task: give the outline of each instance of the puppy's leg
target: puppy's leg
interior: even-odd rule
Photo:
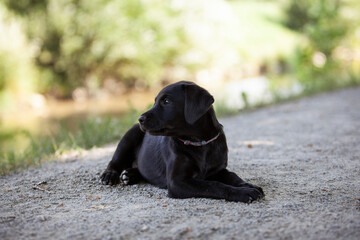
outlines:
[[[248,203],[262,198],[264,194],[255,188],[244,186],[232,186],[219,181],[211,181],[207,179],[205,180],[193,178],[195,169],[193,161],[185,157],[179,157],[176,159],[168,159],[167,174],[167,185],[169,197],[178,198],[185,198],[200,197],[220,199],[225,199],[231,201],[245,202]]]
[[[242,202],[249,203],[255,200],[260,200],[264,195],[255,188],[241,187],[236,187],[224,184],[220,182],[214,181],[209,181],[197,179],[185,179],[179,180],[179,179],[173,182],[168,185],[168,191],[169,197],[176,198],[189,198],[198,197],[205,198],[224,199],[230,201]]]
[[[207,180],[221,182],[227,185],[230,185],[236,187],[243,187],[254,188],[261,192],[263,196],[265,195],[261,187],[248,183],[244,181],[238,176],[234,173],[227,170],[228,169],[223,169],[214,175],[208,178]]]
[[[123,171],[120,176],[120,179],[124,185],[132,185],[137,183],[144,179],[143,178],[140,173],[138,169],[139,168],[130,168]]]
[[[144,132],[141,131],[139,126],[140,125],[136,124],[122,137],[112,158],[107,167],[107,168],[101,176],[101,182],[104,184],[114,185],[120,183],[120,173],[124,170],[132,167],[132,164],[136,157],[138,151],[142,143],[144,136]]]

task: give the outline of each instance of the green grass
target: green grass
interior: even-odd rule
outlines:
[[[53,159],[70,150],[74,150],[89,149],[93,147],[99,147],[112,142],[118,141],[128,128],[134,124],[139,114],[136,110],[132,110],[124,117],[119,119],[111,117],[90,117],[81,122],[78,123],[78,129],[72,133],[63,123],[56,132],[45,136],[35,136],[28,131],[24,130],[17,133],[22,135],[27,138],[29,142],[28,146],[21,150],[0,150],[0,174],[3,175],[30,167],[41,163],[48,160]]]

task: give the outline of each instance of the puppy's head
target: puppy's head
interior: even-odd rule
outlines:
[[[175,136],[182,135],[188,125],[193,125],[208,111],[215,99],[204,89],[195,84],[196,83],[182,81],[168,86],[161,90],[155,99],[155,104],[151,109],[140,116],[139,121],[141,129],[148,132],[153,135]]]

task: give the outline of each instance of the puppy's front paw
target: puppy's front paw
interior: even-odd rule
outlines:
[[[260,197],[264,197],[265,196],[264,192],[262,188],[256,185],[249,183],[244,182],[241,186],[241,187],[254,188],[260,192],[262,196]]]
[[[263,193],[262,193],[255,188],[252,188],[243,187],[239,188],[235,191],[230,192],[230,193],[226,199],[226,200],[239,202],[250,203],[254,201],[258,200],[264,197]]]
[[[102,183],[102,184],[107,185],[115,185],[119,183],[120,182],[119,175],[120,175],[117,171],[113,170],[112,170],[106,169],[108,170],[105,170],[103,174],[102,174],[100,178]]]
[[[135,184],[139,182],[141,178],[140,174],[137,168],[130,168],[123,171],[120,176],[120,179],[124,185],[130,185]]]
[[[249,203],[250,203],[254,201],[262,199],[264,196],[264,194],[261,187],[259,191],[257,188],[246,188],[248,189],[244,189],[244,201],[242,202]]]
[[[125,170],[121,173],[120,178],[121,180],[124,185],[129,185],[130,181],[130,179],[129,172],[126,170]]]

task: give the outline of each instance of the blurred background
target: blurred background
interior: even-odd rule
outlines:
[[[81,150],[118,141],[126,129],[135,122],[140,112],[150,106],[158,90],[167,84],[181,80],[194,81],[206,88],[216,97],[215,108],[219,116],[236,113],[242,110],[310,94],[353,86],[360,84],[360,2],[356,0],[195,0],[189,1],[167,0],[1,0],[0,5],[0,175],[36,164],[63,154],[77,154]]]

